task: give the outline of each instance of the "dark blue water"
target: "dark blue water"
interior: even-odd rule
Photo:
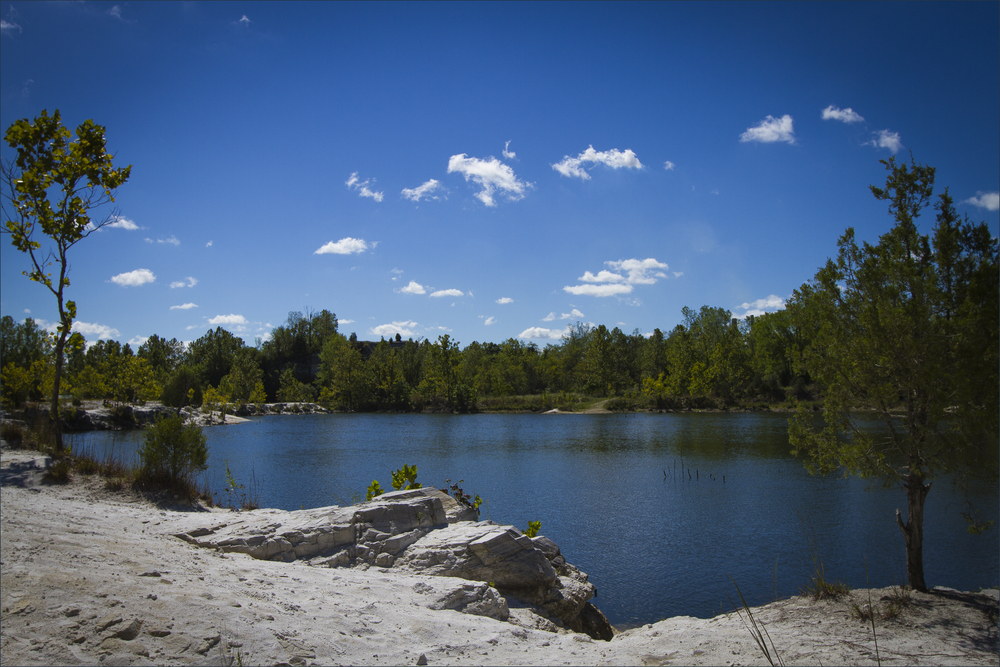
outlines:
[[[787,418],[781,414],[704,414],[534,415],[332,415],[263,417],[242,425],[204,429],[211,449],[207,479],[219,500],[225,502],[225,461],[239,482],[248,484],[253,472],[259,483],[261,505],[286,509],[352,503],[374,479],[390,490],[391,472],[406,463],[418,465],[418,482],[444,488],[447,479],[462,480],[465,491],[486,499],[481,516],[524,529],[534,519],[542,522],[541,532],[559,544],[568,560],[587,572],[599,591],[595,601],[613,624],[624,627],[678,615],[709,617],[731,608],[725,594],[736,597],[731,574],[751,605],[798,593],[813,573],[810,543],[814,542],[828,580],[843,580],[855,588],[866,585],[865,558],[872,587],[906,583],[902,535],[895,523],[895,508],[905,509],[905,494],[900,488],[884,489],[875,481],[812,476],[788,453]],[[943,478],[934,484],[926,503],[924,555],[926,583],[968,590],[998,584],[1000,536],[996,528],[981,536],[969,535],[961,518],[966,496]],[[96,433],[76,436],[75,444],[132,451],[142,434]],[[998,520],[1000,495],[996,484],[973,488],[969,495],[984,519]]]

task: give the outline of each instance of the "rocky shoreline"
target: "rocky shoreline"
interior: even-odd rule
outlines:
[[[392,493],[352,507],[238,512],[200,507],[156,505],[139,496],[106,491],[100,478],[77,476],[66,486],[44,483],[40,454],[3,448],[0,464],[0,660],[5,664],[260,664],[283,665],[330,664],[689,664],[712,665],[767,664],[739,614],[733,612],[710,619],[676,617],[616,634],[607,642],[584,633],[592,584],[545,538],[528,539],[512,528],[479,521],[456,501],[433,489]],[[870,591],[878,614],[876,628],[851,616],[851,604],[866,605],[869,591],[854,591],[839,600],[786,599],[751,610],[766,629],[783,664],[998,664],[997,590],[974,594],[938,588],[927,594],[911,593],[911,602],[893,618],[882,618],[894,594],[888,589]]]
[[[88,401],[83,406],[61,408],[61,412],[64,432],[84,432],[98,430],[125,430],[142,428],[162,417],[182,414],[186,423],[201,426],[230,425],[246,422],[249,417],[283,415],[328,414],[332,411],[314,403],[292,403],[284,402],[264,404],[243,404],[225,412],[218,411],[205,412],[198,408],[191,407],[177,408],[163,405],[157,401],[140,406],[124,405],[115,406],[97,401]],[[40,405],[33,408],[4,413],[4,418],[30,423],[48,418],[49,406]]]

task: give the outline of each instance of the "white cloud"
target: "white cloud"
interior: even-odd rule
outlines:
[[[496,323],[496,319],[492,316],[489,316],[484,322],[484,326],[489,326],[495,323]]]
[[[351,324],[355,323],[355,320],[351,319],[338,319],[338,325],[343,324]]]
[[[570,313],[563,313],[557,317],[553,311],[541,321],[553,321],[557,319],[562,320],[577,318],[583,318],[585,315],[577,309],[574,308]]]
[[[141,228],[133,221],[122,216],[116,216],[113,221],[101,228],[104,229],[123,229],[131,231],[137,230]]]
[[[193,308],[198,308],[197,304],[191,302],[180,305],[171,306],[169,310],[189,310]]]
[[[208,324],[213,325],[245,325],[249,323],[244,316],[233,314],[228,315],[219,315],[208,320]]]
[[[682,272],[673,272],[674,277],[677,278],[678,278],[684,275],[684,273]]]
[[[632,293],[633,288],[632,284],[612,284],[596,285],[590,284],[588,285],[566,286],[562,289],[570,294],[603,297]]]
[[[758,125],[747,129],[740,137],[740,142],[756,142],[767,143],[780,142],[795,143],[793,124],[793,119],[790,115],[786,114],[779,119],[769,115]]]
[[[516,153],[509,150],[509,145],[512,141],[507,141],[503,150],[502,154],[505,159],[512,159],[516,158]]]
[[[613,296],[632,293],[634,285],[639,284],[645,285],[655,284],[658,278],[668,278],[663,271],[668,269],[668,265],[651,258],[641,260],[637,259],[610,261],[604,262],[612,271],[602,270],[596,275],[587,270],[579,280],[588,284],[573,286],[566,286],[562,289],[570,294],[602,297]]]
[[[96,336],[98,340],[105,340],[117,337],[121,334],[117,329],[104,325],[93,323],[88,323],[77,320],[72,323],[72,331],[77,332],[87,337],[92,337]],[[32,321],[40,328],[51,333],[56,333],[58,329],[58,323],[51,323],[42,319],[36,318]]]
[[[112,277],[111,281],[121,286],[131,287],[138,286],[155,281],[155,276],[153,272],[147,269],[139,269],[132,271],[119,274]]]
[[[485,160],[467,157],[465,153],[451,156],[448,166],[447,173],[457,172],[462,174],[467,182],[471,180],[481,186],[482,190],[474,195],[489,207],[497,206],[493,196],[498,190],[503,191],[511,202],[524,198],[526,189],[532,185],[518,179],[511,168],[493,157]]]
[[[659,262],[651,257],[643,260],[634,259],[604,262],[606,265],[617,271],[628,271],[627,282],[634,284],[654,284],[657,278],[664,278],[668,277],[660,270],[668,270],[668,264]]]
[[[371,198],[378,202],[383,202],[384,193],[373,191],[368,187],[369,183],[374,183],[375,179],[367,179],[363,182],[358,179],[358,172],[353,172],[350,177],[345,183],[348,188],[358,190],[359,196]]]
[[[136,336],[131,339],[128,342],[129,345],[133,346],[133,348],[137,348],[144,344],[149,338],[149,336]]]
[[[350,237],[346,237],[336,242],[331,241],[314,251],[314,254],[340,254],[344,255],[353,254],[358,254],[376,246],[377,242],[370,245],[364,240]]]
[[[567,156],[560,162],[553,164],[552,168],[567,177],[577,177],[587,181],[591,177],[583,168],[583,163],[603,164],[614,169],[625,168],[640,169],[644,167],[630,148],[622,152],[617,149],[612,149],[608,151],[595,151],[592,146],[574,158]]]
[[[104,325],[79,321],[73,321],[72,330],[80,333],[85,336],[95,336],[100,340],[106,340],[117,337],[121,334],[117,329]],[[55,331],[55,324],[51,330]]]
[[[415,281],[411,280],[407,286],[395,291],[408,294],[425,294],[426,290],[424,286],[421,285]]]
[[[759,316],[766,313],[784,309],[786,304],[784,299],[776,295],[771,294],[767,297],[750,302],[743,303],[739,308],[746,311],[742,314],[733,314],[733,317],[740,319],[745,319],[750,316]]]
[[[522,339],[560,339],[564,336],[570,334],[570,327],[568,326],[564,329],[549,329],[541,327],[531,327],[520,333],[518,337]]]
[[[452,288],[454,289],[439,290],[434,292],[429,295],[432,297],[441,297],[448,296],[457,297],[464,296],[464,293],[462,291]]]
[[[875,137],[864,145],[871,145],[880,148],[886,148],[895,154],[903,147],[899,133],[890,131],[886,129],[873,133]]]
[[[243,15],[242,15],[238,22],[240,24],[245,27],[249,27],[251,21],[245,14]]]
[[[107,13],[112,16],[116,18],[121,19],[121,9],[119,5],[114,5]]]
[[[171,235],[168,239],[157,239],[157,243],[162,244],[171,244],[176,246],[180,246],[180,242],[175,235]]]
[[[188,276],[185,283],[183,280],[179,281],[175,281],[171,282],[169,286],[173,289],[187,287],[193,287],[199,282],[196,278]]]
[[[671,161],[665,161],[664,165],[664,169],[668,171],[674,170],[675,169],[675,165],[676,164]]]
[[[16,23],[12,23],[5,20],[0,19],[0,32],[8,34],[12,34],[15,29],[20,33],[22,29],[20,25]]]
[[[862,122],[865,119],[850,108],[842,109],[831,105],[822,111],[822,120],[837,120],[846,123]]]
[[[391,323],[377,326],[370,329],[371,333],[377,336],[388,338],[394,338],[397,333],[404,338],[411,338],[416,335],[413,329],[419,325],[414,321],[394,321]]]
[[[210,240],[206,243],[206,247],[211,247],[213,244],[213,242],[214,241]]]
[[[437,179],[431,179],[416,188],[405,188],[401,191],[402,197],[418,203],[421,199],[431,199],[436,200],[440,197],[429,195],[431,193],[444,188]]]
[[[995,211],[1000,210],[1000,193],[996,192],[985,192],[977,191],[978,196],[964,200],[964,202],[990,211]]]
[[[594,283],[601,282],[621,282],[626,280],[622,275],[610,272],[606,270],[601,270],[598,274],[594,275],[589,271],[585,271],[585,274],[578,279],[582,281]]]
[[[514,299],[507,297],[500,297],[502,298],[496,300],[496,303],[499,304],[503,305],[513,303]]]

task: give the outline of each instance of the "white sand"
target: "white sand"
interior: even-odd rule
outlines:
[[[224,554],[200,549],[170,535],[204,522],[204,513],[162,509],[132,495],[103,491],[102,480],[78,477],[68,486],[46,485],[32,462],[35,454],[3,450],[0,498],[0,661],[3,665],[96,664],[417,664],[422,654],[429,665],[508,664],[680,664],[703,665],[768,664],[736,613],[705,620],[681,616],[628,631],[605,643],[572,633],[556,634],[450,610],[432,610],[433,604],[467,582],[453,578],[406,575],[383,569],[329,569],[257,560],[243,554]],[[998,665],[997,623],[982,610],[989,601],[996,610],[996,597],[942,592],[913,595],[913,602],[896,620],[876,620],[878,654],[883,664]],[[752,610],[764,624],[784,664],[876,664],[876,648],[870,625],[850,618],[850,599],[815,602],[799,596]],[[867,590],[850,594],[857,603],[867,602]],[[889,589],[871,591],[875,604]],[[528,614],[514,610],[513,617],[529,618]]]

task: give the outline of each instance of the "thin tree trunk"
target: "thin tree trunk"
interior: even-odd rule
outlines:
[[[60,333],[56,346],[55,355],[53,393],[50,406],[49,417],[54,439],[55,451],[56,454],[62,454],[64,450],[64,446],[62,436],[59,399],[61,382],[61,376],[63,368],[63,351],[65,347],[66,337],[66,333]]]
[[[903,523],[900,510],[896,510],[896,520],[904,536],[906,552],[906,563],[908,584],[912,589],[923,592],[928,591],[924,580],[922,554],[923,523],[924,503],[932,483],[923,484],[923,475],[912,469],[904,486],[907,494],[907,523]]]

